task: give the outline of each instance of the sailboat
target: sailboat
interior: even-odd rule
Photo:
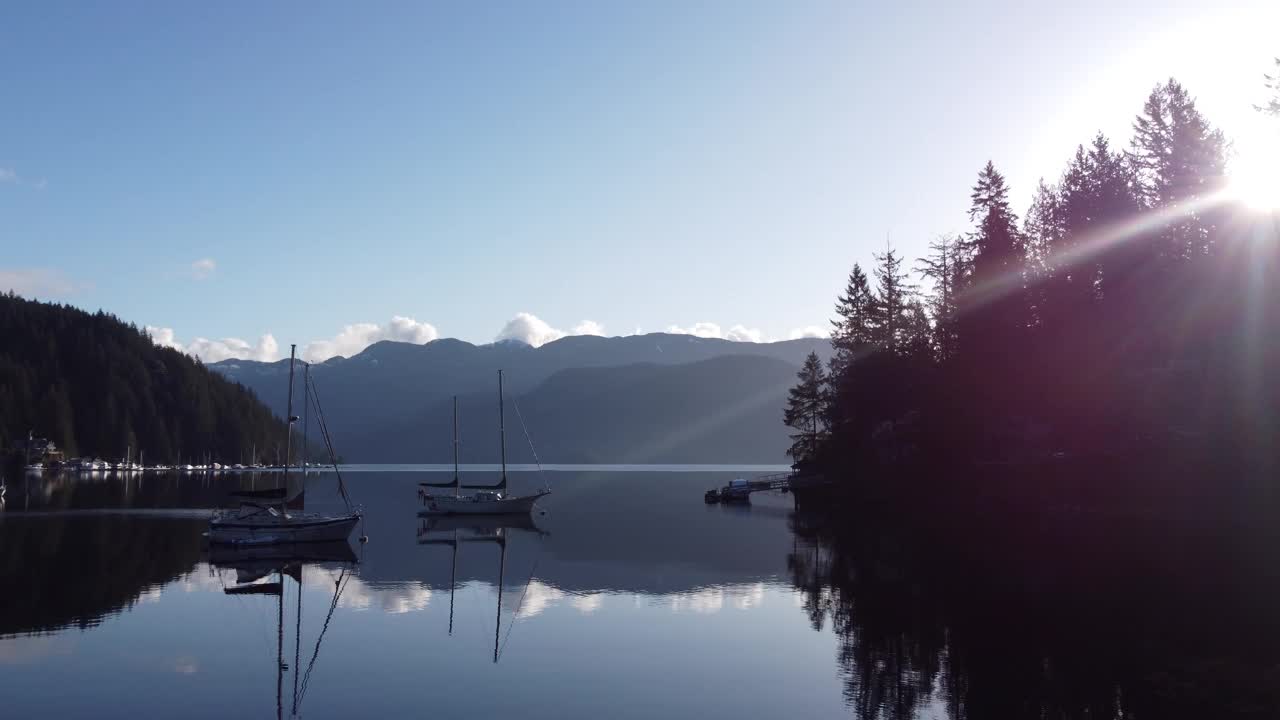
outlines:
[[[499,399],[499,424],[501,447],[501,480],[495,485],[462,485],[458,469],[457,398],[453,397],[453,415],[454,477],[451,483],[419,483],[419,497],[425,507],[419,512],[419,516],[460,514],[477,515],[529,514],[538,500],[551,492],[549,488],[544,488],[531,495],[510,496],[505,493],[508,484],[506,464],[505,427],[503,393],[503,372],[498,370]],[[453,488],[454,495],[433,494],[424,488]],[[478,491],[464,496],[459,492],[464,487]]]
[[[211,544],[225,544],[242,545],[344,541],[361,518],[361,511],[352,509],[340,474],[334,466],[338,479],[340,493],[346,505],[346,512],[337,514],[289,513],[286,506],[291,454],[292,424],[300,418],[293,415],[293,385],[296,345],[291,345],[287,418],[286,461],[281,487],[269,490],[232,493],[234,498],[240,502],[237,510],[218,513],[211,519],[207,536]],[[304,400],[309,404],[312,399],[310,379],[308,372]],[[332,447],[322,420],[321,427],[332,456]]]
[[[293,671],[292,705],[288,717],[299,718],[301,705],[324,638],[347,582],[354,572],[353,566],[358,562],[347,543],[313,544],[296,549],[280,546],[253,548],[210,548],[209,563],[215,567],[232,568],[236,570],[236,585],[223,588],[224,594],[239,596],[267,595],[277,597],[276,717],[281,720],[285,717],[284,673]],[[342,568],[334,584],[334,594],[312,655],[304,671],[301,661],[302,607],[303,574],[306,564],[341,564]],[[284,596],[287,576],[295,581],[297,601],[295,633],[295,653],[291,667],[285,655],[285,615]],[[259,582],[273,574],[275,578],[266,582]]]

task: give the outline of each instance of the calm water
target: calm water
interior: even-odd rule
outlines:
[[[547,473],[554,491],[533,525],[511,528],[431,527],[416,516],[415,472],[348,472],[352,495],[365,507],[368,544],[318,549],[297,569],[279,575],[280,561],[210,555],[199,540],[208,510],[247,478],[33,479],[10,484],[0,529],[0,698],[4,717],[61,716],[108,717],[263,717],[299,715],[312,718],[429,715],[444,717],[848,717],[847,681],[838,664],[839,640],[830,627],[816,628],[792,574],[795,556],[806,552],[794,534],[789,496],[759,496],[751,508],[705,506],[700,494],[737,474],[675,468]],[[308,478],[307,510],[337,508],[331,474]],[[262,590],[282,581],[283,595],[227,593],[252,581]],[[539,484],[535,473],[513,474],[513,491]],[[920,717],[936,715],[925,702]]]

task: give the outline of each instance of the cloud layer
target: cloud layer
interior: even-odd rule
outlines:
[[[435,326],[406,316],[395,316],[387,323],[357,323],[345,326],[332,338],[311,341],[303,346],[300,357],[307,362],[321,362],[337,356],[352,357],[380,340],[422,344],[438,339],[440,335]],[[233,336],[216,340],[198,337],[188,343],[179,342],[172,328],[147,326],[146,330],[156,344],[180,350],[208,362],[235,359],[273,361],[281,358],[280,346],[270,332],[261,336],[255,344]],[[591,335],[605,336],[605,328],[601,323],[585,319],[566,332],[527,312],[520,312],[507,322],[497,335],[494,341],[517,341],[536,347],[569,336]],[[725,329],[716,323],[698,322],[688,327],[669,326],[666,332],[750,343],[770,342],[774,340],[757,328],[735,325]],[[828,337],[827,331],[819,326],[803,326],[789,332],[789,339]],[[3,288],[4,273],[0,270],[0,288]],[[634,334],[642,334],[638,327]]]
[[[553,327],[533,314],[525,312],[520,312],[505,324],[501,331],[495,336],[495,341],[515,340],[536,347],[570,335],[587,335],[604,336],[604,327],[600,323],[590,320],[584,320],[576,325],[569,333]]]
[[[692,335],[698,337],[724,339],[732,341],[757,343],[766,341],[765,335],[758,328],[748,328],[742,325],[735,325],[723,331],[720,325],[710,322],[698,322],[689,327],[684,327],[672,325],[667,328],[667,333]]]
[[[268,362],[280,359],[279,344],[271,333],[261,335],[255,345],[242,339],[232,337],[215,340],[199,337],[185,345],[176,339],[174,331],[170,328],[148,326],[144,329],[157,345],[172,348],[199,358],[204,362],[209,363],[232,359],[254,360]]]
[[[402,316],[394,316],[385,326],[373,323],[359,323],[345,326],[336,336],[327,340],[319,340],[308,343],[302,351],[302,358],[310,362],[320,362],[336,356],[349,357],[360,352],[374,343],[386,340],[422,344],[439,338],[438,330],[431,324]]]
[[[403,316],[395,316],[386,324],[358,323],[346,326],[332,338],[312,341],[303,347],[299,357],[308,362],[322,362],[333,357],[355,355],[374,343],[385,340],[423,344],[439,338],[439,333],[433,325]],[[255,344],[239,338],[231,337],[215,340],[199,337],[188,343],[179,342],[172,328],[148,326],[144,329],[157,345],[173,348],[199,358],[207,363],[230,359],[256,360],[269,362],[281,359],[280,346],[271,333],[263,334]]]

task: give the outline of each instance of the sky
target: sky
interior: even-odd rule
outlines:
[[[310,359],[352,354],[379,338],[421,342],[448,336],[479,343],[514,337],[538,344],[562,335],[674,331],[760,342],[823,332],[853,262],[868,266],[888,242],[914,260],[939,233],[966,232],[969,188],[988,158],[1007,175],[1015,209],[1025,211],[1038,178],[1058,176],[1075,147],[1100,131],[1127,145],[1130,123],[1154,84],[1175,75],[1244,153],[1264,131],[1252,106],[1264,99],[1263,77],[1280,53],[1280,4],[1272,2],[874,3],[805,1],[456,3],[403,2],[139,3],[113,2],[7,5],[0,23],[0,289],[113,313],[204,359],[285,357],[292,342]]]

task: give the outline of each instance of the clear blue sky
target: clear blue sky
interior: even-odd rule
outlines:
[[[346,325],[408,316],[435,326],[441,335],[487,343],[520,311],[567,331],[588,318],[612,335],[706,322],[752,328],[773,339],[825,321],[850,266],[891,241],[914,259],[936,233],[965,230],[968,188],[988,157],[1009,175],[1021,211],[1038,176],[1057,176],[1073,148],[1100,128],[1126,142],[1128,124],[1154,83],[1177,74],[1228,134],[1249,123],[1270,58],[1280,53],[1275,3],[995,3],[964,8],[955,3],[733,2],[432,3],[33,3],[6,6],[0,30],[0,282],[18,289],[172,330],[178,339],[274,336],[284,345],[332,338]]]

